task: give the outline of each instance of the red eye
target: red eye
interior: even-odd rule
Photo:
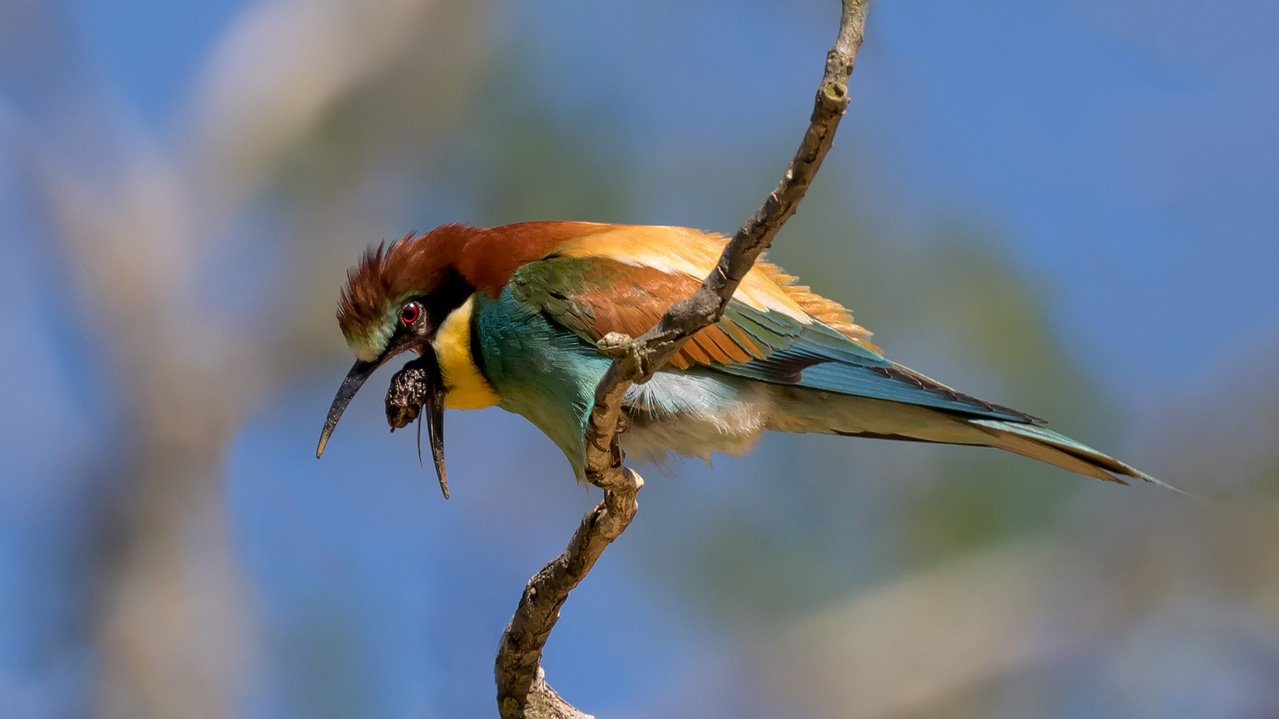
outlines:
[[[421,311],[420,305],[415,302],[407,303],[401,310],[400,317],[401,322],[405,325],[411,325],[419,319]]]

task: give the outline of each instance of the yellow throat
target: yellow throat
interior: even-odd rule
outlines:
[[[433,344],[445,388],[445,407],[453,409],[476,409],[496,405],[500,399],[474,362],[471,347],[471,322],[474,298],[472,297],[448,315],[438,328]]]

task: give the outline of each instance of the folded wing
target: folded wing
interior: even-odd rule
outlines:
[[[759,263],[745,279],[719,322],[696,333],[668,365],[675,370],[710,370],[758,381],[925,406],[971,417],[1018,422],[1037,422],[1029,415],[968,396],[886,359],[844,308],[793,284],[793,279],[771,264]],[[547,258],[521,267],[509,284],[514,297],[592,344],[611,331],[637,336],[654,326],[671,304],[694,293],[722,250],[724,239],[678,228],[622,227],[572,242]]]

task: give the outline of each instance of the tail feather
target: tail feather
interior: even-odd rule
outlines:
[[[1034,423],[979,416],[907,403],[791,387],[750,384],[754,388],[769,387],[769,414],[765,428],[774,431],[805,433],[818,432],[850,436],[962,445],[995,447],[1095,479],[1126,485],[1133,479],[1163,487],[1187,496],[1192,496],[1100,451]]]
[[[1138,479],[1189,496],[1183,491],[1116,459],[1083,444],[1041,426],[995,420],[971,419],[968,423],[982,428],[990,433],[994,439],[992,446],[1053,465],[1074,472],[1106,481],[1127,485],[1125,478]]]

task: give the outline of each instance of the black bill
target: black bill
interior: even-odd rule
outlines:
[[[367,362],[363,361],[357,361],[348,373],[341,384],[326,417],[316,450],[316,457],[320,458],[342,414],[360,388],[380,365],[380,361]]]
[[[445,466],[444,453],[444,400],[442,382],[436,382],[436,389],[427,395],[424,407],[428,432],[433,460],[440,486],[445,499],[449,499],[449,491]],[[419,456],[420,454],[420,434],[419,436]],[[439,378],[438,371],[435,376]]]

